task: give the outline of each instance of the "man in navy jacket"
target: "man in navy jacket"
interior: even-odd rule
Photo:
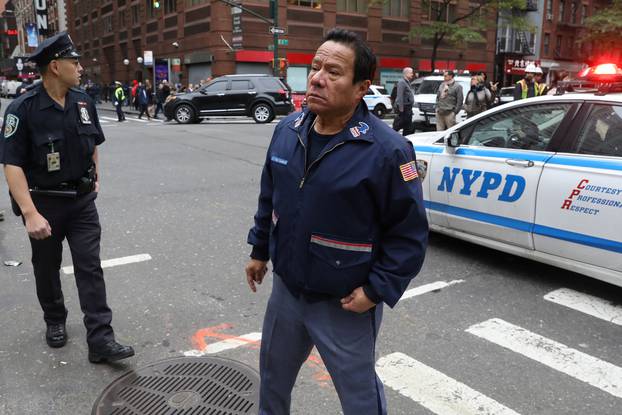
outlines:
[[[253,246],[251,259],[246,267],[247,280],[253,292],[267,273],[267,260],[272,259],[275,278],[264,321],[260,359],[261,384],[260,415],[289,414],[292,389],[299,370],[315,345],[330,374],[339,396],[344,414],[387,414],[383,388],[375,372],[375,343],[381,320],[383,302],[393,307],[422,266],[427,242],[428,228],[413,146],[383,122],[369,113],[362,100],[374,76],[377,60],[367,45],[351,32],[333,29],[315,54],[308,78],[307,109],[283,119],[276,127],[262,173],[258,209],[247,241]]]

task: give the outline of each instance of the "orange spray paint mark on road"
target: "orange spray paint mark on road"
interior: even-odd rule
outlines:
[[[224,323],[219,325],[209,327],[198,330],[191,338],[192,344],[195,349],[202,351],[206,349],[208,345],[205,340],[208,337],[223,340],[233,339],[245,343],[252,347],[256,348],[260,342],[246,339],[241,337],[219,332],[222,330],[227,330],[233,328],[233,325],[229,323]]]

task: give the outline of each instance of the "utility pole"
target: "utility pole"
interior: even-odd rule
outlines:
[[[279,34],[275,29],[273,32],[273,46],[274,50],[273,65],[273,72],[274,76],[279,76],[279,63],[278,42],[278,38]],[[273,26],[278,29],[278,0],[270,0],[270,6],[271,16],[273,20]]]

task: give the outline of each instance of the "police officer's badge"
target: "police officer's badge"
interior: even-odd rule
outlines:
[[[16,115],[12,114],[8,114],[5,119],[4,133],[4,137],[7,138],[11,137],[17,130],[18,128],[19,123],[19,119]]]
[[[88,110],[85,103],[79,103],[78,105],[81,124],[85,125],[86,124],[91,124],[90,116],[88,112]]]

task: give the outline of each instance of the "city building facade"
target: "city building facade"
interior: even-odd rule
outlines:
[[[75,0],[67,4],[68,26],[74,40],[84,55],[83,64],[88,79],[106,84],[116,80],[126,82],[136,79],[167,79],[175,83],[195,84],[211,76],[238,73],[273,73],[273,66],[295,91],[306,89],[306,79],[313,54],[327,30],[336,26],[356,32],[369,43],[380,59],[376,82],[391,86],[400,78],[402,67],[411,66],[421,72],[431,71],[431,44],[409,37],[411,30],[429,20],[431,11],[420,0],[388,0],[384,2],[369,2],[365,0],[278,0],[277,26],[271,23],[271,3],[265,0],[244,0],[238,3],[245,9],[233,8],[229,0]],[[443,43],[438,51],[435,68],[492,72],[495,52],[495,27],[484,31],[485,43],[458,48]],[[458,0],[455,10],[469,10],[469,0]],[[276,42],[271,29],[273,25],[282,33]],[[280,63],[274,66],[275,46]]]

